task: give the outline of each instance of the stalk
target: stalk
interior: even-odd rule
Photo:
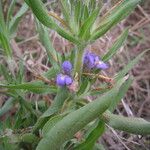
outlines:
[[[77,47],[75,58],[75,64],[74,69],[75,67],[74,71],[74,75],[76,75],[77,72],[79,80],[80,81],[81,76],[83,68],[83,60],[84,50],[84,46],[82,45],[78,46]]]

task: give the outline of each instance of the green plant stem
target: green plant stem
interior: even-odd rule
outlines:
[[[131,117],[126,117],[118,115],[112,114],[108,111],[102,115],[104,117],[102,117],[107,124],[113,128],[118,130],[123,131],[134,134],[141,135],[149,135],[150,133],[150,122],[147,121],[141,118]]]
[[[77,45],[75,60],[75,64],[74,69],[75,67],[74,71],[74,75],[76,75],[77,72],[79,79],[79,82],[81,77],[83,66],[83,60],[84,50],[84,46],[82,45],[78,46]]]

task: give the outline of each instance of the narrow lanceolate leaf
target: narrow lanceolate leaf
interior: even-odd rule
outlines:
[[[111,103],[111,102],[115,97],[118,92],[119,89],[122,84],[123,81],[120,81],[114,88],[96,100],[73,112],[72,112],[66,116],[54,126],[40,142],[37,147],[37,150],[43,150],[56,149],[54,150],[60,149],[61,145],[67,140],[68,140],[73,137],[74,134],[81,129],[90,122],[96,118],[101,114],[106,111],[106,110],[109,106]]]
[[[9,40],[8,33],[7,34],[5,30],[5,32],[1,31],[3,30],[0,26],[0,43],[3,49],[4,49],[4,54],[9,58],[7,59],[11,59],[12,55],[12,50],[10,46]]]
[[[129,71],[133,68],[134,65],[138,63],[138,62],[141,58],[146,52],[150,51],[150,49],[146,50],[140,54],[134,59],[127,64],[124,69],[119,72],[115,77],[114,79],[117,81],[118,80],[124,77],[128,72]]]
[[[46,26],[45,28],[37,19],[37,31],[39,32],[39,36],[40,40],[45,48],[49,59],[50,63],[53,65],[54,69],[58,70],[58,62],[57,53],[55,49],[53,47],[51,41],[49,37],[49,33],[47,28],[46,30]]]
[[[57,94],[52,104],[43,114],[37,121],[33,129],[33,131],[34,133],[38,131],[38,129],[42,128],[47,121],[48,121],[49,117],[50,117],[55,114],[59,111],[60,111],[61,107],[62,107],[64,102],[68,97],[68,90],[64,87],[62,88],[58,88]]]
[[[113,100],[110,106],[109,109],[112,113],[114,111],[118,104],[125,95],[132,83],[132,79],[129,78],[125,83],[124,82],[120,89],[120,91],[115,98],[114,101]]]
[[[73,36],[68,32],[63,29],[56,24],[53,19],[50,19],[52,18],[48,15],[48,11],[46,11],[46,6],[45,8],[41,0],[25,0],[26,2],[31,8],[34,14],[39,20],[41,23],[50,28],[54,30],[63,37],[72,42],[78,44],[80,44],[80,42]]]
[[[125,0],[120,4],[118,5],[120,6],[116,6],[113,10],[108,13],[110,14],[105,17],[101,19],[101,22],[97,29],[94,30],[91,36],[91,40],[95,40],[102,36],[103,35],[111,28],[122,20],[130,14],[140,1],[141,0]]]
[[[52,102],[52,106],[47,109],[47,111],[45,111],[43,115],[40,117],[42,118],[51,116],[53,114],[59,110],[60,110],[60,109],[63,105],[64,101],[68,98],[69,92],[68,94],[68,89],[64,87],[59,87],[61,88],[58,88],[57,94],[55,98],[53,104]]]
[[[111,59],[116,53],[118,49],[122,46],[126,39],[128,35],[128,29],[126,29],[119,37],[115,42],[111,48],[109,50],[102,58],[103,61],[105,62]]]
[[[4,19],[3,12],[2,9],[3,11],[2,7],[3,9],[2,2],[0,0],[0,28],[1,30],[5,28],[5,20]]]
[[[11,20],[9,24],[9,33],[10,35],[13,34],[16,30],[18,26],[19,22],[24,14],[26,13],[28,9],[28,5],[25,3],[24,3],[21,8],[17,13]]]
[[[67,0],[62,0],[60,1],[61,5],[61,8],[65,21],[68,22],[70,21],[70,13],[71,15],[70,10],[70,6]]]
[[[75,150],[92,150],[95,144],[98,139],[103,133],[105,129],[105,123],[101,120],[99,121],[98,122],[96,126],[90,133],[84,142],[79,145],[76,147],[75,146]]]
[[[83,39],[88,37],[86,36],[90,35],[89,34],[91,26],[93,25],[99,13],[99,9],[97,9],[94,11],[93,12],[83,24],[80,30],[79,36]]]
[[[118,115],[115,115],[108,112],[103,115],[104,116],[104,120],[108,123],[108,125],[114,128],[115,129],[122,131],[128,132],[133,134],[142,135],[149,135],[150,133],[150,122],[147,121],[141,118],[130,117],[126,117]]]
[[[9,98],[11,99],[8,99],[5,103],[0,109],[0,117],[7,112],[13,107],[16,100],[13,98]]]
[[[46,136],[46,135],[51,128],[55,126],[54,125],[58,122],[63,119],[64,115],[57,115],[53,117],[48,120],[45,124],[42,130],[42,135],[45,136]]]
[[[7,16],[7,22],[8,24],[11,18],[11,16],[13,16],[14,7],[15,7],[16,0],[12,0],[8,9]]]
[[[40,94],[43,93],[56,93],[56,87],[52,86],[45,85],[44,83],[39,81],[39,82],[37,81],[35,82],[24,83],[15,85],[8,84],[10,85],[0,84],[0,88],[7,88],[11,90],[20,89],[24,90],[28,90],[28,91]]]
[[[8,57],[9,60],[12,56],[12,52],[9,42],[9,38],[5,22],[2,9],[3,8],[2,3],[0,0],[0,42],[1,46],[4,50],[5,55]]]

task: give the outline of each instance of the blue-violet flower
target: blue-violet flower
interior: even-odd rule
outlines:
[[[90,69],[94,68],[95,66],[95,59],[96,55],[92,53],[89,53],[89,52],[85,54],[84,58],[84,62],[85,66],[89,68]]]
[[[73,81],[71,77],[67,75],[62,74],[58,74],[56,80],[57,85],[62,86],[66,86],[71,85]]]
[[[87,52],[84,57],[84,65],[88,68],[90,69],[95,68],[104,70],[105,69],[109,68],[108,64],[105,63],[99,58],[100,57],[95,54],[90,52]]]
[[[65,61],[61,64],[63,65],[61,66],[63,71],[65,72],[63,73],[70,75],[72,70],[72,63],[71,65],[70,61]]]
[[[108,68],[109,68],[108,64],[105,63],[101,60],[100,59],[98,56],[95,58],[95,68],[104,70]]]

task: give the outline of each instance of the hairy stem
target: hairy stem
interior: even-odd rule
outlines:
[[[150,133],[150,122],[147,121],[141,118],[131,117],[126,117],[118,115],[112,114],[109,112],[103,114],[103,118],[106,123],[115,129],[123,131],[134,134],[143,135],[149,135]]]
[[[74,74],[75,76],[77,72],[79,79],[79,82],[81,77],[83,66],[83,60],[84,50],[84,46],[77,46],[76,54],[75,59],[75,64],[74,68],[75,68],[74,70]]]

